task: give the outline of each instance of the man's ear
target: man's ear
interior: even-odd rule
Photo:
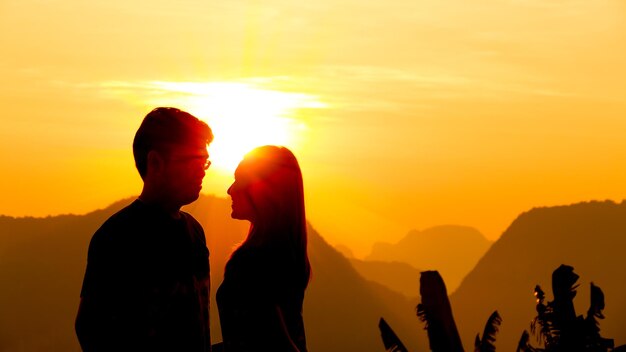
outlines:
[[[148,152],[147,159],[147,174],[160,174],[162,171],[164,167],[164,161],[163,157],[156,151],[152,150]]]

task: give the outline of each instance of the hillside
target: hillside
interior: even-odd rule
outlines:
[[[80,216],[71,215],[43,218],[20,218],[0,217],[0,310],[0,351],[79,351],[74,333],[73,326],[86,259],[87,247],[92,234],[106,218],[132,200],[124,200],[104,209]],[[414,302],[382,286],[363,279],[352,267],[347,259],[327,244],[314,229],[309,228],[309,251],[312,263],[313,277],[306,295],[304,313],[308,343],[311,351],[382,351],[383,347],[377,327],[379,317],[383,316],[413,351],[422,350],[427,338],[413,312]],[[230,201],[203,195],[197,202],[187,208],[204,226],[211,253],[212,279],[212,295],[222,279],[224,263],[237,242],[241,241],[247,230],[247,223],[230,220]],[[219,327],[216,309],[213,305],[211,315],[214,341],[219,341]]]
[[[420,271],[408,264],[401,262],[389,262],[362,260],[350,258],[350,262],[359,275],[366,279],[383,285],[394,291],[402,294],[407,297],[419,298],[419,283]]]
[[[504,351],[514,350],[524,329],[529,329],[529,323],[536,314],[533,291],[536,284],[540,284],[546,293],[548,300],[552,300],[551,273],[561,264],[571,265],[580,276],[578,293],[575,299],[577,314],[585,314],[589,304],[589,281],[603,288],[606,300],[605,318],[600,324],[602,336],[615,339],[616,346],[626,343],[626,270],[626,255],[626,203],[616,204],[608,201],[584,203],[567,206],[534,209],[519,216],[472,270],[451,298],[456,321],[465,347],[473,346],[473,339],[493,310],[498,310],[503,320],[497,340],[498,349]]]
[[[430,228],[422,231],[411,231],[401,240],[394,244],[379,242],[374,244],[371,254],[364,259],[368,261],[403,262],[421,270],[437,270],[445,280],[449,292],[453,292],[490,246],[492,242],[488,241],[481,233],[471,227],[447,225]]]

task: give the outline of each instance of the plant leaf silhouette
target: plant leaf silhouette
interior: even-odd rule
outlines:
[[[599,333],[599,323],[597,319],[604,319],[603,311],[605,307],[604,295],[601,289],[597,286],[595,286],[592,281],[590,284],[590,306],[588,310],[587,317],[587,321],[595,327]]]
[[[536,285],[534,292],[537,303],[536,307],[537,315],[531,323],[531,333],[537,336],[537,341],[548,347],[555,345],[557,345],[553,336],[552,319],[552,308],[544,303],[545,298],[545,294],[539,285]]]
[[[573,272],[573,267],[566,265],[562,265],[553,272],[552,279],[552,285],[554,300],[549,304],[552,309],[551,326],[552,336],[558,340],[558,346],[565,350],[574,350],[576,346],[580,346],[580,336],[577,330],[578,320],[576,316],[573,300],[576,295],[577,281],[579,276]]]
[[[531,324],[531,333],[536,334],[539,326],[540,342],[544,343],[545,349],[534,348],[529,343],[529,334],[525,330],[518,345],[518,351],[579,352],[602,352],[626,350],[626,347],[622,346],[614,349],[614,340],[601,337],[598,319],[604,319],[603,311],[605,307],[604,294],[600,288],[591,283],[590,288],[590,305],[585,319],[581,316],[576,316],[573,301],[576,294],[578,275],[574,273],[572,266],[562,265],[553,272],[552,280],[554,300],[544,305],[545,295],[538,284],[535,289],[535,296],[537,300],[537,305],[536,309],[538,314]]]
[[[426,271],[421,273],[420,280],[420,286],[421,302],[417,307],[417,316],[425,323],[431,351],[436,352],[458,352],[463,351],[462,344],[454,320],[450,303],[448,297],[445,284],[438,271]]]
[[[477,334],[475,344],[475,352],[495,352],[496,349],[494,344],[496,340],[496,335],[502,322],[502,318],[497,311],[494,311],[489,318],[485,326],[483,334],[482,339],[481,339],[479,334]]]
[[[525,330],[522,335],[519,342],[517,347],[516,352],[542,352],[545,350],[532,347],[529,342],[530,337],[529,332]]]
[[[408,352],[406,348],[398,337],[395,333],[383,318],[380,318],[379,323],[379,327],[386,352]]]

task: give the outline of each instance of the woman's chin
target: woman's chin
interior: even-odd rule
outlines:
[[[250,216],[246,216],[246,215],[241,213],[234,210],[231,213],[231,218],[238,220],[240,220],[251,221]]]

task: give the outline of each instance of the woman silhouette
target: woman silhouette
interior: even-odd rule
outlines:
[[[307,238],[302,175],[296,158],[286,147],[264,146],[255,149],[246,155],[235,171],[235,180],[228,190],[232,200],[232,218],[251,221],[250,229],[246,239],[233,253],[226,265],[224,279],[217,292],[217,301],[225,351],[307,351],[302,313],[304,293],[310,277],[310,268],[307,252]]]

